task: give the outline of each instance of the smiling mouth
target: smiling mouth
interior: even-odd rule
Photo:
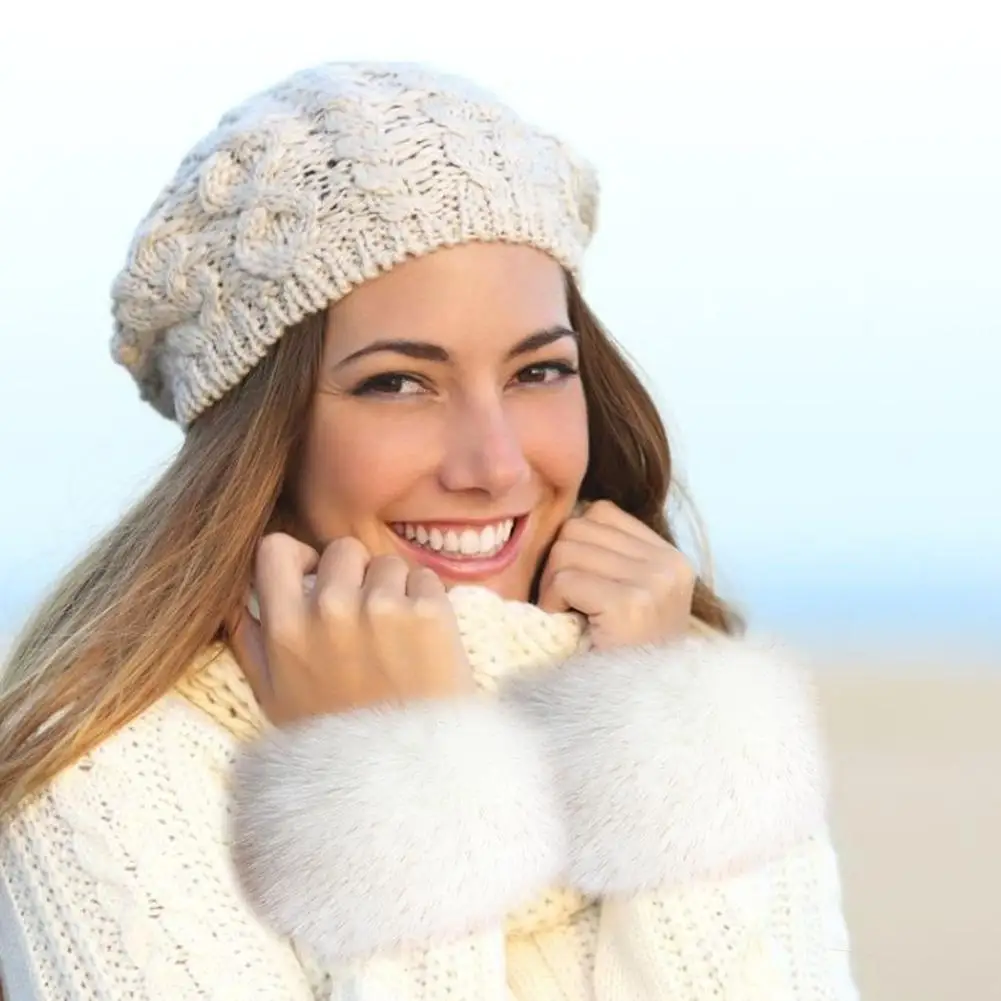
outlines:
[[[391,527],[398,536],[415,548],[450,560],[463,561],[491,560],[500,555],[509,545],[522,518],[508,518],[482,525],[468,525],[448,523],[394,523]]]

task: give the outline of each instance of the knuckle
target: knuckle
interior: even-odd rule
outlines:
[[[654,558],[649,565],[651,577],[658,580],[666,581],[672,584],[695,578],[696,574],[693,564],[681,551],[674,547],[668,545],[656,553]]]
[[[626,603],[629,610],[635,614],[645,613],[657,605],[658,595],[652,587],[641,584],[636,584],[628,587],[627,591],[628,599]]]
[[[596,519],[601,520],[605,519],[618,513],[619,509],[612,501],[605,499],[600,499],[590,504],[585,515],[593,515]]]
[[[566,561],[575,548],[575,540],[562,535],[552,544],[549,560],[558,563]]]
[[[579,539],[587,530],[587,524],[582,517],[576,517],[570,519],[564,523],[556,539]]]
[[[283,532],[272,532],[263,536],[258,542],[256,554],[259,561],[271,562],[276,556],[281,556],[288,547],[290,537]]]
[[[333,540],[326,549],[336,555],[351,556],[351,555],[362,556],[367,555],[367,550],[363,543],[355,537],[350,536],[346,536]]]
[[[647,575],[650,587],[659,593],[663,593],[672,590],[676,585],[678,578],[678,574],[674,567],[666,563],[656,565],[651,568]]]
[[[412,603],[412,611],[415,618],[422,624],[434,625],[443,620],[445,609],[447,605],[447,600],[440,597],[422,596],[414,599]]]
[[[671,557],[666,566],[664,572],[672,581],[687,586],[693,585],[697,577],[697,572],[695,566],[683,553],[676,549],[671,552]]]
[[[351,617],[354,610],[353,605],[347,595],[342,592],[329,588],[325,588],[316,595],[316,605],[320,618],[324,621],[330,622],[343,623]]]
[[[363,611],[366,618],[382,622],[399,616],[401,612],[402,600],[387,590],[375,589],[365,599],[363,605]]]

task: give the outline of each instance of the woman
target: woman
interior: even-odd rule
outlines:
[[[807,685],[777,651],[739,638],[739,621],[678,553],[663,512],[671,483],[668,444],[652,402],[581,298],[575,279],[595,225],[597,184],[588,164],[471,85],[410,66],[349,64],[304,71],[235,110],[185,160],[140,227],[114,291],[114,351],[152,404],[187,430],[179,456],[158,484],[61,583],[28,627],[11,658],[0,708],[0,956],[7,997],[16,1001],[91,999],[542,999],[852,999],[835,859],[826,834],[821,769]]]

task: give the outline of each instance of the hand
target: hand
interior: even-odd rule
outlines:
[[[587,616],[592,641],[598,649],[666,642],[685,634],[689,626],[696,573],[681,552],[651,529],[609,501],[597,501],[566,522],[552,548],[539,583],[539,607],[552,612],[575,610]]]
[[[280,726],[311,716],[343,712],[376,704],[456,695],[474,689],[471,670],[463,650],[454,614],[441,581],[429,568],[411,568],[397,556],[372,557],[359,540],[345,537],[328,545],[322,555],[286,534],[273,533],[261,540],[256,558],[255,585],[260,607],[260,624],[244,609],[230,626],[231,645],[262,709],[271,721]],[[314,570],[317,578],[308,594],[303,578]]]

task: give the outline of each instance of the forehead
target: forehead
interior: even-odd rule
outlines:
[[[364,283],[331,308],[328,318],[327,351],[345,356],[377,338],[407,338],[438,343],[452,351],[471,350],[480,345],[507,346],[539,330],[568,324],[566,293],[562,267],[548,255],[531,247],[495,243],[461,245],[407,261],[377,278]]]

